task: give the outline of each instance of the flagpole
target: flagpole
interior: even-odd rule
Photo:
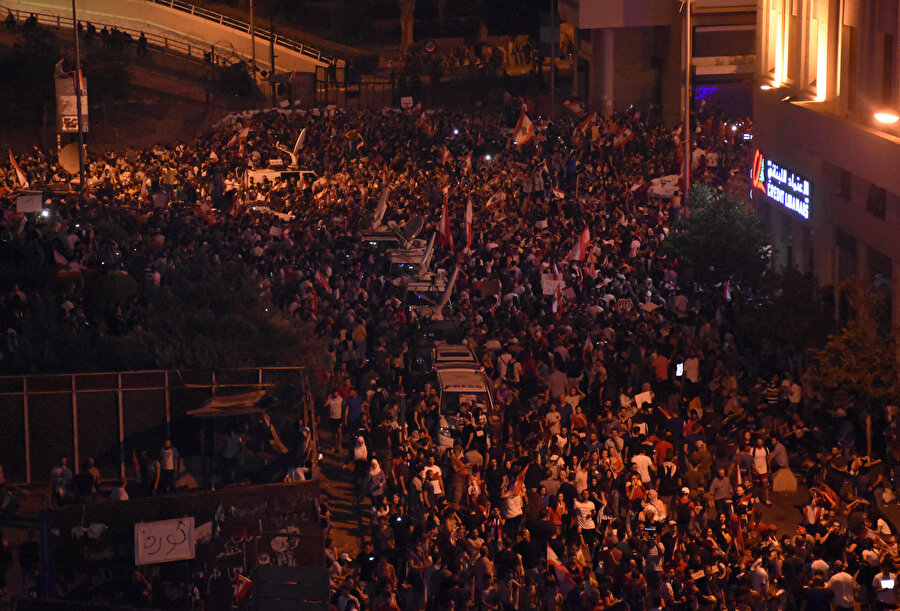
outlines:
[[[75,54],[75,88],[76,100],[78,152],[79,174],[79,192],[78,199],[79,203],[83,201],[85,186],[84,155],[84,135],[82,121],[82,80],[80,60],[80,45],[78,35],[78,28],[76,0],[72,0],[72,8],[73,30]]]
[[[685,41],[685,80],[684,103],[684,175],[684,203],[687,204],[687,198],[690,187],[691,161],[691,135],[690,122],[691,98],[692,43],[691,6],[691,0],[685,0],[685,29],[684,33]]]

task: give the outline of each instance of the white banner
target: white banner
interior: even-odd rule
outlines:
[[[160,563],[195,558],[194,517],[183,518],[135,524],[134,530],[135,536],[135,565],[143,565]]]

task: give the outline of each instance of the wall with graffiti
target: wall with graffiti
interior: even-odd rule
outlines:
[[[324,569],[323,533],[318,512],[319,484],[315,481],[242,487],[50,510],[42,515],[42,541],[47,554],[42,580],[43,593],[47,598],[105,604],[124,604],[148,587],[136,587],[135,569],[139,569],[151,586],[146,603],[155,608],[230,608],[236,593],[240,598],[248,589],[247,578],[258,565]],[[135,525],[169,520],[160,527],[166,530],[142,529],[136,537]],[[187,536],[193,539],[193,558],[182,559],[189,554]],[[175,560],[155,563],[156,557],[171,557]]]

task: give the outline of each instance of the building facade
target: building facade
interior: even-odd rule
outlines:
[[[900,259],[900,73],[897,58],[899,53],[900,0],[760,0],[758,5],[757,70],[758,81],[754,97],[754,135],[759,151],[752,175],[752,201],[769,223],[779,267],[788,264],[815,275],[820,285],[838,286],[852,276],[873,285],[890,286],[893,323],[900,321],[900,294],[893,276]]]
[[[572,91],[605,114],[614,109],[621,110],[633,104],[644,110],[653,104],[659,105],[666,123],[672,125],[680,121],[683,106],[684,44],[684,5],[678,0],[558,0],[560,18],[574,26],[577,55]],[[751,110],[755,62],[756,3],[752,0],[692,0],[692,33],[693,101],[704,99],[713,104],[720,101],[723,107],[737,109],[738,114],[749,115]]]

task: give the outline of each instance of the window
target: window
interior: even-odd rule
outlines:
[[[852,174],[845,170],[840,170],[839,175],[838,195],[844,199],[850,199],[852,190]]]
[[[871,184],[866,205],[866,211],[876,217],[882,220],[885,220],[886,198],[886,193],[884,189]]]

